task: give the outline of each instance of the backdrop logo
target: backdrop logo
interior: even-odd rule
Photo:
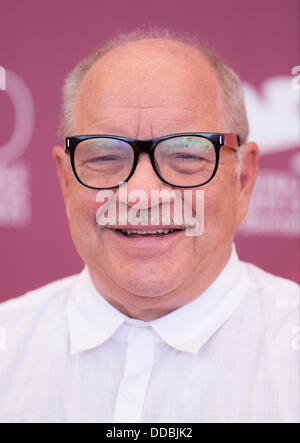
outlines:
[[[10,138],[5,145],[0,147],[0,226],[17,227],[21,227],[25,225],[29,222],[31,214],[29,176],[29,168],[26,162],[20,158],[28,147],[32,135],[34,124],[34,107],[31,94],[23,79],[15,73],[0,67],[0,93],[4,93],[8,94],[14,108],[15,118],[14,128]]]
[[[300,188],[299,184],[300,174],[299,129],[299,109],[300,65],[292,69],[290,76],[280,76],[272,77],[264,81],[259,92],[250,84],[244,84],[244,88],[247,112],[250,126],[250,135],[249,139],[257,142],[259,146],[261,155],[261,163],[260,170],[250,205],[249,213],[239,232],[245,235],[277,236],[296,237],[300,232]]]
[[[6,90],[6,71],[4,67],[0,66],[0,90]]]

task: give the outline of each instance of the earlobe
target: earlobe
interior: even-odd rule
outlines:
[[[53,150],[53,156],[55,160],[56,164],[57,171],[60,183],[63,196],[65,204],[67,216],[69,215],[68,204],[68,196],[69,182],[67,166],[66,160],[66,155],[65,151],[62,147],[56,146]]]
[[[238,212],[238,216],[237,225],[239,226],[246,217],[251,197],[257,176],[258,172],[258,156],[259,150],[257,144],[253,142],[250,142],[243,146],[245,150],[242,162],[240,176],[239,203]]]

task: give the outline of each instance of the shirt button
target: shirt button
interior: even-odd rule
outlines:
[[[129,388],[125,393],[126,398],[131,401],[135,400],[137,397],[137,393],[135,389],[131,388]]]

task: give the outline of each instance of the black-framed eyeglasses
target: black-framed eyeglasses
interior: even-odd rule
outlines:
[[[86,187],[99,190],[116,188],[130,179],[134,173],[137,166],[140,153],[148,153],[153,168],[158,177],[165,183],[174,187],[185,188],[191,188],[201,186],[209,182],[216,174],[218,167],[221,147],[225,146],[237,151],[240,144],[239,136],[232,133],[198,133],[192,132],[169,135],[148,140],[138,140],[110,135],[79,135],[66,138],[66,149],[70,154],[72,169],[78,181]]]

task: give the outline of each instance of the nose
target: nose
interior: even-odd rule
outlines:
[[[138,163],[135,170],[133,175],[127,183],[127,196],[132,195],[134,201],[130,202],[129,200],[127,203],[129,206],[133,206],[136,202],[135,197],[139,199],[139,206],[145,208],[149,208],[151,205],[151,191],[155,190],[160,192],[165,189],[169,189],[170,191],[170,186],[164,183],[157,175],[153,168],[148,153],[140,153]]]

